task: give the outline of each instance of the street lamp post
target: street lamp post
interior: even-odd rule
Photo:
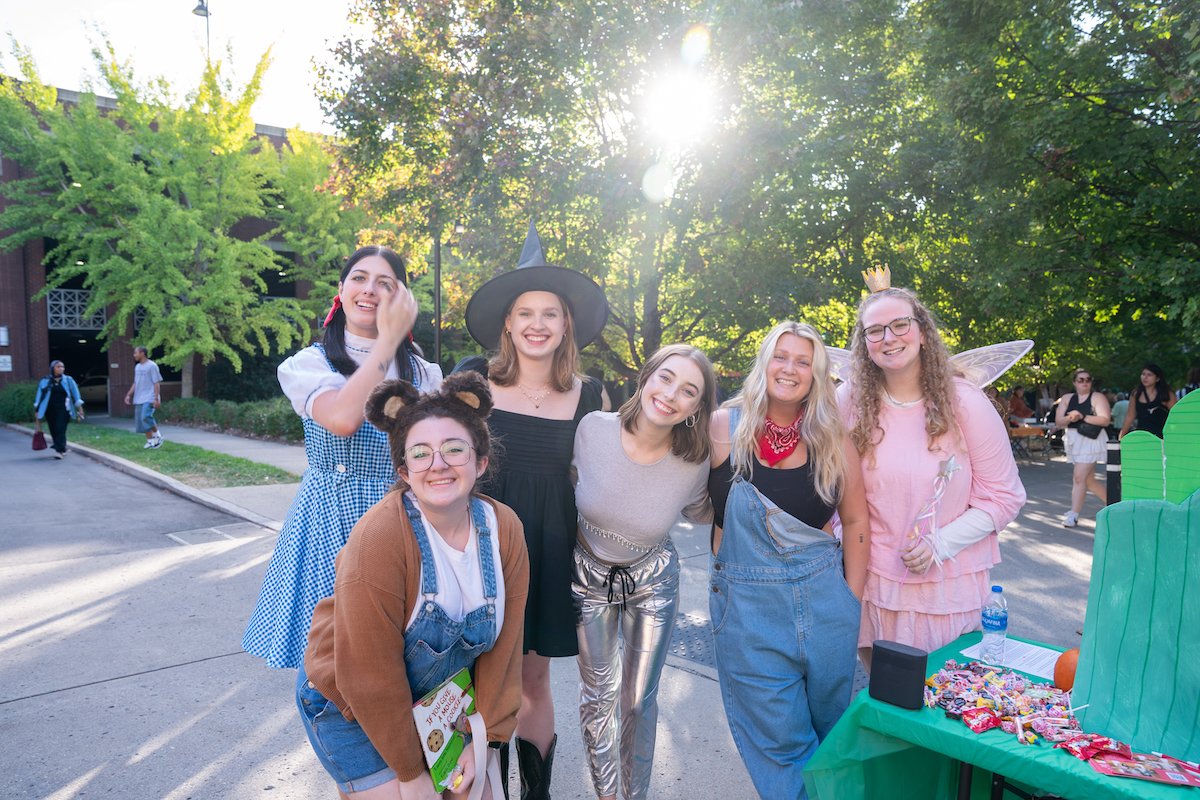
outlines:
[[[206,57],[211,58],[211,52],[209,30],[209,22],[210,12],[207,4],[207,0],[199,0],[198,5],[193,9],[192,13],[196,15],[204,17],[206,22]]]
[[[438,223],[434,221],[433,230],[434,254],[433,258],[434,278],[434,311],[435,315],[434,352],[435,363],[441,366],[441,331],[442,321],[441,298],[441,229]],[[466,230],[465,225],[460,221],[455,221],[454,230],[455,235],[462,234]]]
[[[434,306],[435,320],[434,343],[434,363],[441,367],[441,326],[442,322],[441,301],[441,238],[440,226],[435,222],[433,231],[434,245]]]

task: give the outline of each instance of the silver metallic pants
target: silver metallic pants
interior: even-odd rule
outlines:
[[[647,796],[653,762],[658,711],[657,700],[659,680],[675,625],[679,586],[679,560],[673,544],[668,540],[635,562],[614,565],[596,558],[580,541],[575,547],[572,590],[577,622],[580,678],[580,722],[595,787],[599,796],[616,795],[619,760],[623,800],[640,800]]]

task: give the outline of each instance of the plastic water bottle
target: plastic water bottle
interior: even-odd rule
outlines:
[[[994,584],[990,600],[982,609],[983,646],[982,655],[984,661],[993,664],[999,664],[1004,656],[1008,617],[1007,603],[1002,593],[1002,587]]]

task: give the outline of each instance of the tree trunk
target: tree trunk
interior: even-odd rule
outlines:
[[[184,399],[193,397],[194,366],[196,355],[192,354],[187,357],[182,368],[181,395]]]

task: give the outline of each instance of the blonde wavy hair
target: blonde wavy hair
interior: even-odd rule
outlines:
[[[817,493],[826,504],[836,505],[840,499],[847,468],[844,446],[846,428],[835,400],[835,387],[830,374],[829,358],[819,334],[811,325],[788,320],[777,324],[766,336],[758,349],[754,363],[739,395],[723,403],[722,408],[742,408],[743,419],[731,434],[731,454],[736,474],[742,474],[746,480],[751,480],[759,438],[767,418],[768,396],[767,370],[781,337],[789,333],[810,342],[813,348],[812,383],[809,392],[801,401],[802,414],[801,435],[806,447]]]
[[[866,310],[877,300],[889,297],[901,300],[911,305],[913,320],[923,338],[920,350],[920,384],[925,403],[925,420],[930,452],[940,450],[939,440],[949,432],[958,440],[960,434],[954,411],[956,394],[952,380],[959,374],[949,362],[949,353],[938,331],[935,317],[910,289],[890,288],[869,295],[862,300],[858,308],[851,346],[851,395],[854,412],[854,423],[850,430],[850,436],[860,454],[867,459],[869,468],[875,469],[874,449],[884,436],[879,421],[884,389],[883,371],[870,357],[864,332],[863,317]]]

